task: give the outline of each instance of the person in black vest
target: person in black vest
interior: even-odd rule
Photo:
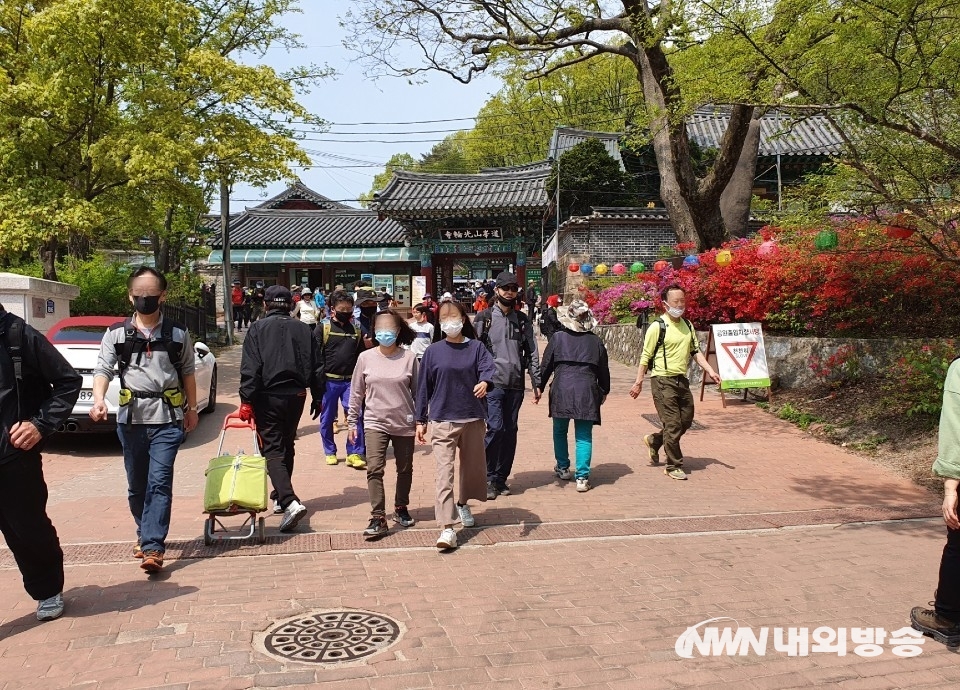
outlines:
[[[140,567],[150,575],[161,571],[170,522],[175,460],[179,447],[198,423],[194,345],[186,327],[161,315],[160,307],[166,298],[167,282],[164,276],[153,268],[142,266],[132,273],[128,281],[128,297],[135,310],[134,315],[109,329],[103,337],[93,383],[93,404],[89,415],[95,422],[107,420],[108,411],[104,398],[115,371],[119,372],[121,386],[117,422],[117,432],[122,445],[128,485],[128,503],[137,527],[137,543],[133,556],[142,559]]]
[[[81,391],[82,378],[44,336],[0,306],[0,456],[0,529],[19,567],[27,593],[38,602],[36,616],[40,621],[52,620],[61,616],[64,610],[63,592],[64,580],[63,555],[57,533],[46,512],[48,494],[43,474],[41,452],[44,443],[70,415]]]
[[[245,421],[254,419],[273,488],[274,512],[283,513],[279,529],[283,532],[291,531],[306,514],[307,510],[294,491],[291,479],[294,467],[295,438],[306,400],[306,389],[310,390],[312,397],[310,409],[312,419],[318,418],[324,387],[323,369],[318,345],[309,326],[290,316],[292,292],[284,286],[270,286],[265,293],[266,315],[252,325],[243,343],[240,373],[240,418]]]

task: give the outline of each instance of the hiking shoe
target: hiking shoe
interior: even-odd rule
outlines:
[[[643,437],[643,443],[647,446],[650,464],[654,466],[659,465],[659,448],[654,445],[654,438],[653,434],[648,434]]]
[[[135,559],[142,559],[144,556],[140,543],[138,542],[135,546],[134,551],[134,555],[133,553]]]
[[[409,513],[406,506],[396,506],[393,520],[401,526],[405,528],[414,526],[416,522]]]
[[[363,536],[367,538],[373,538],[381,536],[389,532],[389,528],[386,519],[378,516],[379,517],[372,517],[367,527],[363,532]]]
[[[346,459],[346,465],[353,468],[358,469],[366,469],[366,462],[361,455],[357,454],[349,454]]]
[[[668,476],[674,479],[679,480],[687,480],[687,475],[683,470],[679,468],[670,469],[665,467],[664,473]]]
[[[436,547],[441,550],[457,549],[457,536],[455,531],[451,528],[444,528],[441,532],[436,543]]]
[[[920,607],[913,607],[910,616],[913,629],[917,630],[939,642],[950,647],[960,646],[960,623],[951,621],[937,614],[935,610],[931,610]]]
[[[273,514],[277,515],[279,514],[283,514],[284,510],[279,501],[273,501]]]
[[[582,477],[576,479],[576,492],[587,492],[592,488],[587,477]]]
[[[288,532],[293,530],[301,519],[307,514],[307,509],[303,504],[294,499],[286,508],[280,523],[279,530],[282,532]]]
[[[468,505],[463,505],[457,504],[457,509],[462,526],[466,528],[474,527],[475,523],[475,519]]]
[[[563,468],[555,465],[554,472],[558,479],[562,480],[567,481],[573,478],[573,475],[569,467]]]
[[[326,464],[331,465],[338,465],[338,457],[334,453],[330,455],[326,455]]]
[[[158,551],[145,551],[140,567],[148,574],[152,574],[159,573],[163,567],[163,553]]]
[[[499,495],[508,496],[511,494],[511,490],[506,484],[505,482],[501,481],[496,484],[496,489]]]
[[[64,602],[62,592],[52,597],[39,601],[36,612],[37,621],[50,621],[61,617],[64,611]]]
[[[498,491],[494,483],[491,482],[487,484],[487,500],[495,500],[498,495]]]

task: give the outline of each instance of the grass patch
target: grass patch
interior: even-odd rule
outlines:
[[[791,422],[803,430],[807,430],[811,424],[822,422],[822,419],[813,414],[805,412],[795,407],[790,403],[785,403],[776,411],[776,415],[781,419]]]

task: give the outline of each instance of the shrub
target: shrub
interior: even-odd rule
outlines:
[[[895,405],[905,410],[908,417],[919,414],[937,416],[941,412],[945,376],[950,364],[957,355],[957,344],[954,340],[945,341],[914,345],[907,348],[896,364],[894,368],[887,372],[883,388],[885,398],[891,405]]]
[[[841,346],[833,353],[824,357],[812,355],[809,362],[809,367],[819,382],[827,387],[835,389],[860,382],[863,378],[865,373],[864,364],[864,357],[867,353],[859,346],[851,344]]]

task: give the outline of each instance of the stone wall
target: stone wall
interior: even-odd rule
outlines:
[[[773,336],[765,335],[764,340],[770,374],[776,386],[787,388],[803,387],[817,382],[808,365],[812,356],[824,358],[836,352],[840,347],[852,345],[863,352],[862,364],[866,372],[875,372],[894,365],[903,349],[911,341],[904,339],[888,339],[812,338]],[[635,367],[639,365],[639,359],[642,348],[641,333],[632,323],[597,327],[597,333],[607,348],[610,359]],[[694,363],[690,371],[691,384],[699,385],[701,370]],[[708,332],[697,332],[703,348],[707,348]]]

